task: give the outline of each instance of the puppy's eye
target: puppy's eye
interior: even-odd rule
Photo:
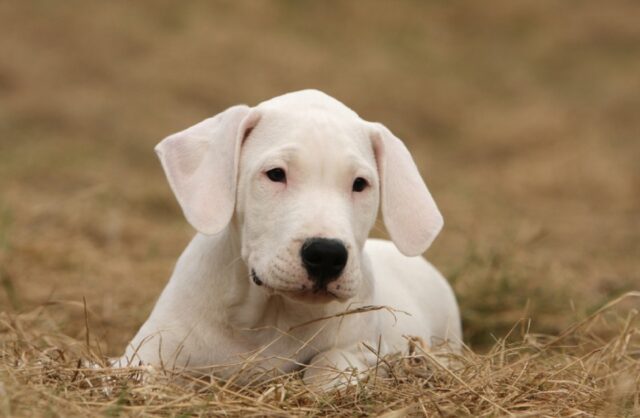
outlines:
[[[355,192],[361,192],[368,186],[368,182],[363,178],[359,177],[355,179],[353,184],[352,189]]]
[[[286,174],[284,170],[280,168],[275,168],[266,172],[267,177],[272,181],[275,182],[279,182],[283,183],[286,182]]]

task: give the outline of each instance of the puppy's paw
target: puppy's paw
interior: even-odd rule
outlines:
[[[366,380],[370,371],[370,365],[375,363],[373,355],[354,348],[350,350],[345,350],[335,349],[320,354],[313,358],[309,365],[304,372],[303,381],[309,386],[325,391],[343,388],[357,384],[358,382]]]

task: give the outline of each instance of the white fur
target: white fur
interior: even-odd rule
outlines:
[[[227,377],[251,363],[253,370],[287,372],[306,364],[305,380],[322,382],[327,369],[367,369],[376,359],[363,343],[380,350],[381,355],[405,349],[405,335],[416,336],[431,344],[447,341],[456,345],[461,341],[460,318],[455,298],[444,277],[419,255],[428,248],[442,226],[442,218],[407,149],[385,126],[364,121],[338,101],[318,91],[306,90],[277,97],[253,107],[237,106],[162,141],[156,148],[168,178],[188,221],[199,231],[178,261],[173,274],[150,316],[129,345],[120,363],[131,362],[216,372]],[[315,291],[299,257],[303,241],[314,236],[341,240],[350,252],[344,272],[323,291]],[[374,223],[380,202],[385,223],[394,242],[366,239]],[[286,170],[286,183],[272,182],[264,173],[276,167]],[[385,306],[399,311],[395,313],[382,309],[340,316],[342,312],[363,306]],[[351,191],[356,177],[365,178],[370,185],[362,192]],[[262,282],[261,287],[252,281],[252,269]]]

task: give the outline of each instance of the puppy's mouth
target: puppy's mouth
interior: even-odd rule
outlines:
[[[251,280],[258,286],[263,287],[271,293],[281,294],[295,300],[310,303],[323,303],[342,299],[341,297],[325,288],[320,288],[316,286],[311,286],[301,285],[299,289],[290,289],[292,288],[283,289],[272,287],[265,283],[258,275],[254,269],[251,269]]]

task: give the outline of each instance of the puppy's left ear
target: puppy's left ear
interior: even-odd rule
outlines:
[[[421,254],[429,247],[443,227],[443,218],[434,200],[426,186],[409,152],[401,140],[391,133],[384,125],[377,123],[369,123],[370,133],[377,162],[380,180],[381,206],[385,225],[396,247],[404,254],[408,256],[416,256]]]
[[[244,104],[230,108],[183,131],[174,134],[161,141],[155,149],[159,157],[170,185],[181,207],[186,218],[195,229],[204,234],[216,234],[227,226],[234,213],[239,156],[242,143],[247,134],[257,123],[260,115]]]

